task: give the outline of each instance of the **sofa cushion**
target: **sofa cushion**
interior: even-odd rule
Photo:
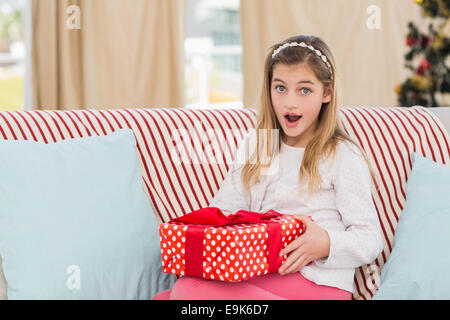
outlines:
[[[151,299],[154,294],[171,286],[174,278],[161,272],[161,262],[157,221],[143,188],[142,178],[136,154],[136,141],[131,129],[122,129],[108,135],[66,140],[55,143],[28,141],[0,141],[0,251],[9,299]]]
[[[390,256],[382,271],[381,285],[373,299],[409,299],[450,299],[450,279],[447,274],[450,267],[450,257],[447,253],[450,240],[450,234],[447,229],[450,224],[450,199],[448,195],[450,188],[450,166],[443,165],[423,157],[418,153],[412,153],[413,167],[407,183],[406,202],[396,229],[394,240],[394,246]]]

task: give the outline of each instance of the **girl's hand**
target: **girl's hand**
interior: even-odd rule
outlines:
[[[281,256],[289,254],[287,258],[281,266],[278,271],[280,275],[284,275],[298,271],[311,262],[315,260],[329,255],[330,241],[327,231],[311,221],[307,216],[300,215],[295,217],[295,218],[303,223],[306,229],[304,233],[279,252]]]

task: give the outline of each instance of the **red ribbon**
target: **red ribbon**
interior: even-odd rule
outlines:
[[[169,222],[177,222],[191,224],[186,231],[185,255],[189,259],[185,259],[186,263],[185,274],[197,277],[202,277],[203,271],[203,245],[204,229],[210,226],[221,226],[234,225],[244,223],[265,223],[268,227],[268,234],[269,232],[268,242],[269,258],[268,256],[269,273],[276,272],[281,264],[281,259],[279,255],[281,244],[281,225],[277,222],[266,220],[282,215],[278,212],[270,210],[265,213],[252,212],[241,210],[226,217],[219,208],[213,207],[206,207],[187,214],[181,217],[170,220]]]

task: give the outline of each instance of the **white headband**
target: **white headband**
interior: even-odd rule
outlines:
[[[317,50],[313,47],[303,42],[300,43],[296,42],[290,42],[284,44],[280,46],[275,50],[274,51],[272,55],[272,59],[282,50],[288,47],[300,46],[301,47],[307,48],[311,50],[319,56],[322,60],[328,67],[331,73],[331,79],[333,79],[333,74],[331,66],[327,59],[325,55],[320,52],[322,51]]]

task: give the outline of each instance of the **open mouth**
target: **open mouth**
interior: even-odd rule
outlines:
[[[299,119],[303,116],[294,114],[288,113],[283,116],[288,120],[286,121],[293,123],[299,120]]]

